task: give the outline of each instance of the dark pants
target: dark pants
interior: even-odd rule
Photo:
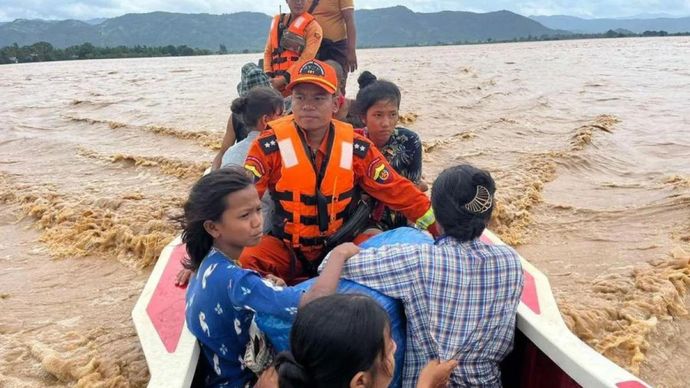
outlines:
[[[323,39],[319,50],[317,54],[317,59],[324,61],[330,59],[334,60],[339,63],[342,67],[346,77],[348,72],[347,65],[347,39],[340,40],[335,42],[328,39]]]

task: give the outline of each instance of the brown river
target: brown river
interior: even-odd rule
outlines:
[[[401,112],[425,142],[424,171],[428,183],[446,166],[466,161],[490,170],[498,183],[498,206],[491,228],[549,276],[565,321],[575,333],[599,351],[653,385],[663,387],[688,387],[687,366],[690,362],[690,84],[690,37],[615,39],[393,49],[359,50],[360,71],[365,69],[399,84],[403,93]],[[0,387],[138,387],[146,385],[149,373],[129,314],[161,248],[178,233],[171,217],[177,214],[190,186],[209,164],[220,141],[242,65],[259,57],[250,55],[80,61],[0,66]],[[356,74],[349,79],[348,94],[356,94]]]

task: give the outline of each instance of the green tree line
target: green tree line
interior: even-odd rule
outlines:
[[[143,46],[139,45],[132,47],[121,46],[113,47],[96,47],[90,43],[86,43],[61,49],[55,48],[48,42],[39,42],[28,46],[19,46],[15,44],[0,49],[0,64],[67,60],[88,59],[119,58],[148,57],[179,56],[190,56],[215,54],[212,50],[191,48],[185,45],[175,46],[171,45],[158,47]],[[220,52],[226,51],[222,46]]]

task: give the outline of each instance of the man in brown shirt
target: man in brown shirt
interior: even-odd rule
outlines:
[[[307,9],[316,19],[323,29],[323,40],[317,56],[318,59],[323,60],[333,59],[340,63],[345,72],[354,72],[357,68],[356,45],[356,30],[354,16],[354,4],[353,0],[307,0]],[[345,85],[340,85],[343,89]]]

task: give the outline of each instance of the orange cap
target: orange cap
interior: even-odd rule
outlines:
[[[302,83],[311,83],[321,87],[331,94],[335,94],[338,86],[338,81],[336,72],[331,66],[321,61],[314,59],[301,62],[295,64],[290,78],[291,82],[286,86],[286,91],[290,92],[295,85]]]

